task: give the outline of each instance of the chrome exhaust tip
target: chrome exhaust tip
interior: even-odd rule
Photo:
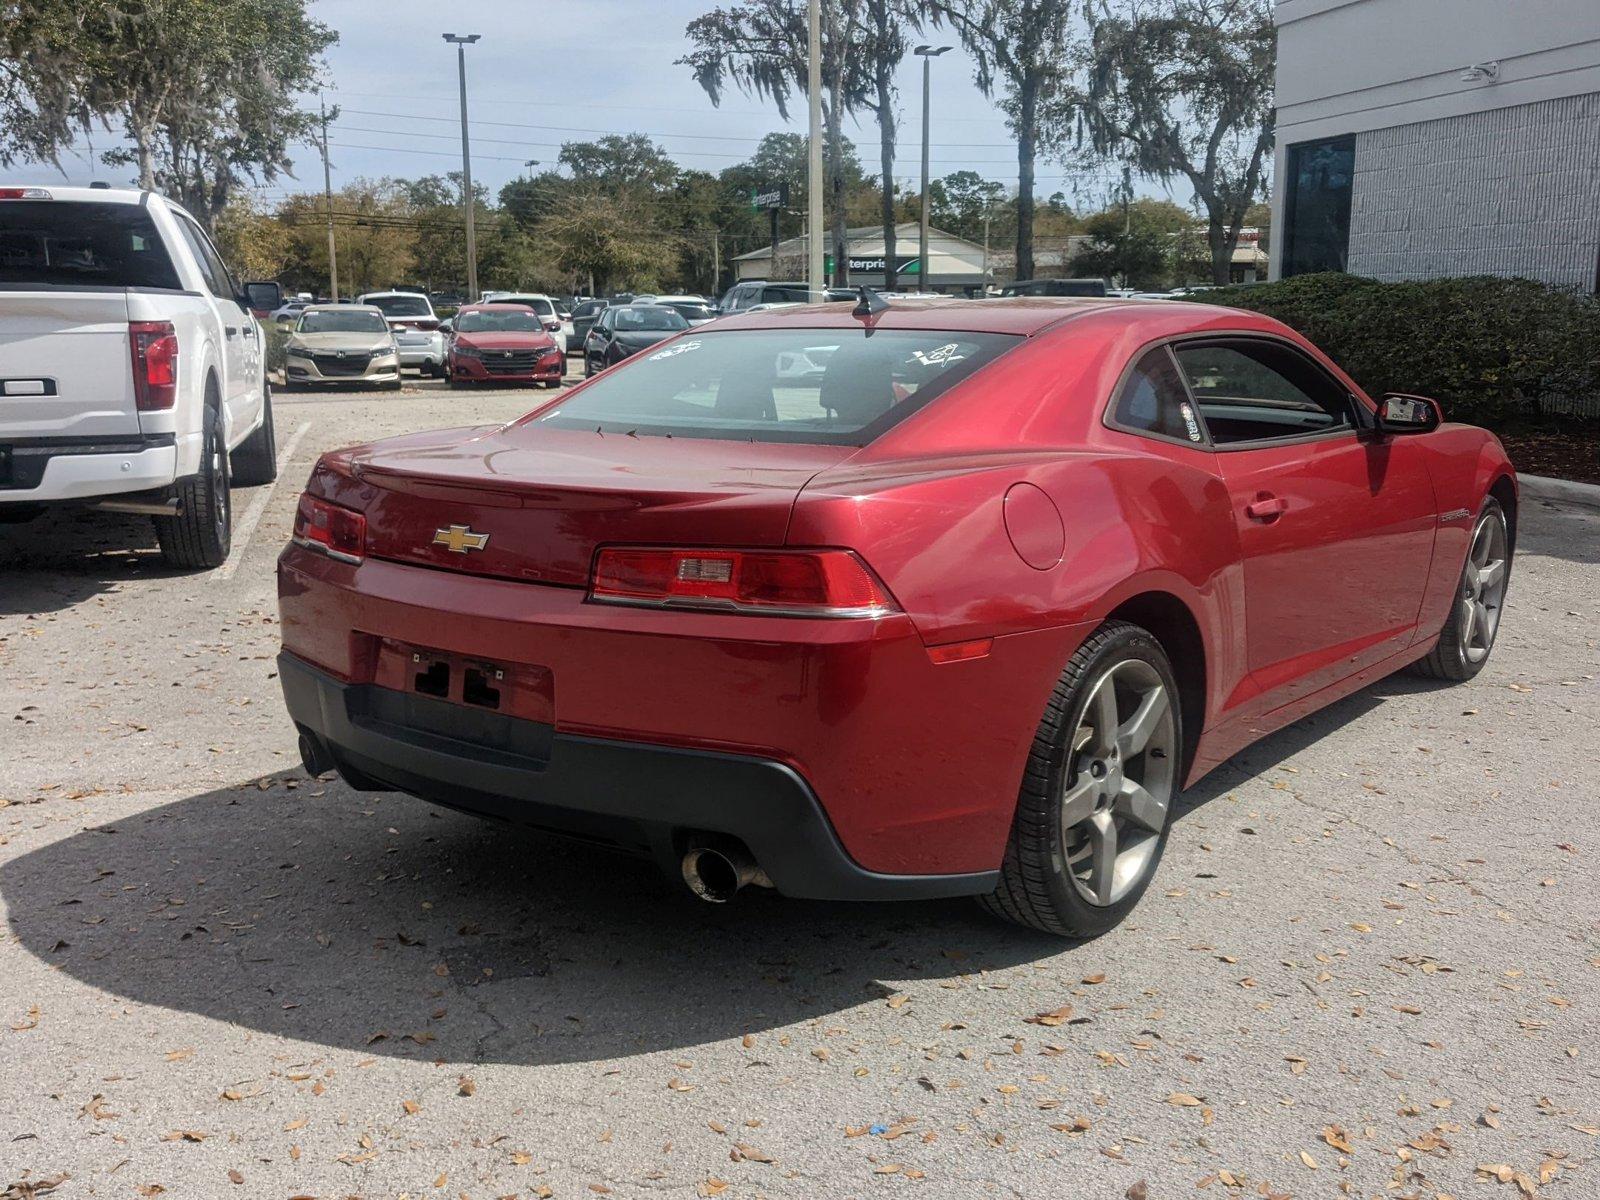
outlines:
[[[741,844],[729,841],[714,845],[700,844],[691,846],[682,859],[682,872],[685,882],[694,894],[711,903],[727,903],[745,886],[773,887],[772,882]]]

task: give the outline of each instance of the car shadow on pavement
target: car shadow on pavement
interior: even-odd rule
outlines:
[[[593,1061],[741,1037],[878,1001],[908,980],[946,978],[1045,958],[1071,948],[1058,940],[997,923],[968,901],[897,904],[830,904],[789,900],[751,888],[727,906],[706,905],[643,861],[447,812],[398,794],[374,795],[296,776],[208,792],[77,832],[9,862],[0,878],[12,934],[39,960],[90,986],[128,999],[329,1047],[423,1060],[527,1063]]]
[[[70,509],[46,512],[30,522],[0,524],[0,616],[52,612],[68,608],[129,581],[156,579],[186,574],[168,567],[161,559],[150,518],[85,509]]]

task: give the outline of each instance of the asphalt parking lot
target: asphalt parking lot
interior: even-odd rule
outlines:
[[[1129,923],[1094,943],[1070,946],[992,922],[966,901],[865,907],[794,902],[758,892],[712,908],[640,864],[304,776],[277,689],[273,559],[289,532],[297,489],[318,451],[383,434],[509,418],[542,393],[452,392],[428,383],[395,395],[298,394],[277,399],[281,483],[237,494],[235,557],[210,575],[167,572],[141,519],[84,513],[0,530],[0,1074],[14,1106],[0,1118],[0,1196],[115,1197],[990,1196],[1592,1197],[1600,1194],[1600,814],[1600,514],[1526,504],[1501,642],[1487,671],[1464,687],[1394,677],[1253,747],[1187,794],[1156,883]]]

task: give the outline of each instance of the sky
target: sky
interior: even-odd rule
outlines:
[[[441,39],[444,32],[483,35],[466,50],[474,179],[494,193],[511,178],[555,165],[561,143],[636,132],[651,135],[683,167],[717,171],[748,158],[763,134],[778,130],[805,131],[804,99],[786,124],[772,103],[730,91],[716,107],[678,59],[690,50],[683,31],[690,20],[714,6],[714,0],[473,0],[471,4],[444,5],[412,0],[312,0],[311,14],[338,31],[341,41],[328,52],[327,101],[341,110],[329,136],[334,188],[359,177],[411,177],[460,169],[456,50]],[[974,86],[972,61],[959,46],[932,63],[931,175],[937,177],[966,168],[1015,188],[1015,145],[997,108]],[[921,62],[909,54],[899,73],[900,117],[895,178],[915,187],[920,179]],[[1113,175],[1086,181],[1062,165],[1040,160],[1035,194],[1065,193],[1079,204],[1097,207],[1108,201]],[[17,182],[129,182],[125,169],[97,165],[84,153],[62,159],[65,176],[46,164],[8,171]],[[268,204],[290,192],[321,190],[320,158],[312,146],[295,150],[294,175],[258,190]],[[869,174],[878,174],[877,127],[869,113],[860,126],[845,122]],[[930,31],[932,44],[958,42],[945,31]],[[1146,184],[1138,191],[1163,196],[1164,188]],[[95,141],[102,150],[116,141],[104,133]]]

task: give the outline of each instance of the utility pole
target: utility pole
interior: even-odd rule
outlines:
[[[930,168],[930,97],[931,59],[949,51],[952,46],[939,46],[920,45],[914,48],[914,54],[923,58],[922,136],[921,155],[921,205],[919,234],[918,289],[922,293],[928,291],[929,263],[929,229],[930,225],[929,202]]]
[[[321,131],[321,149],[325,180],[325,196],[327,215],[327,229],[329,262],[330,300],[336,303],[339,299],[335,238],[331,185],[331,171],[329,163],[327,130],[328,120],[325,104],[319,99]]]
[[[823,167],[821,101],[821,0],[808,0],[808,102],[809,112],[807,245],[808,249],[808,283],[811,291],[819,293],[824,289],[823,224]]]
[[[463,165],[463,201],[465,216],[467,290],[468,303],[476,302],[478,294],[475,230],[475,200],[471,178],[465,59],[465,46],[478,42],[481,34],[459,35],[447,33],[442,35],[446,43],[457,44]]]
[[[721,260],[720,255],[720,229],[712,229],[713,271],[712,286],[713,292],[717,292],[720,287]],[[712,298],[720,301],[720,293]]]

